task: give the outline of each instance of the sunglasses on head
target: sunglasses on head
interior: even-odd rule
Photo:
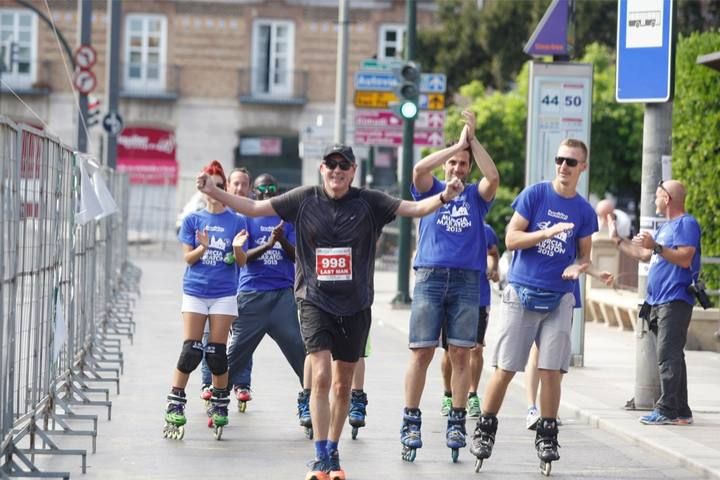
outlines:
[[[256,186],[256,190],[261,193],[275,193],[277,190],[277,185],[273,184],[264,184]]]
[[[577,166],[579,162],[577,159],[568,157],[556,156],[555,159],[555,163],[558,165],[562,165],[564,161],[569,167],[573,167]]]
[[[668,197],[668,200],[671,201],[672,199],[672,197],[668,190],[663,186],[664,181],[662,180],[661,179],[658,183],[658,187],[666,193]]]
[[[349,170],[353,164],[346,160],[342,160],[338,161],[332,158],[324,159],[324,163],[328,169],[332,170],[338,167],[342,170],[345,171]]]

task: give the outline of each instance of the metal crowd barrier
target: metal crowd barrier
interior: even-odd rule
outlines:
[[[102,177],[118,208],[117,212],[103,218],[99,215],[82,224],[78,215],[89,196],[85,189],[91,183],[80,167],[86,161],[51,135],[0,116],[0,477],[69,478],[70,472],[41,471],[36,460],[43,455],[76,455],[81,457],[81,469],[85,474],[87,449],[62,449],[61,437],[88,436],[95,453],[98,415],[81,413],[80,407],[89,406],[107,408],[107,419],[111,418],[110,385],[118,394],[123,366],[123,339],[132,342],[135,326],[132,309],[139,292],[140,271],[128,261],[127,229],[128,177],[100,167],[96,174]]]

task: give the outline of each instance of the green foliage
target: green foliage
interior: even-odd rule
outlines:
[[[437,17],[439,21],[436,28],[418,30],[417,43],[417,59],[425,72],[445,72],[448,80],[448,97],[462,85],[474,79],[478,79],[487,85],[491,78],[485,67],[489,61],[489,56],[481,45],[476,26],[480,23],[480,12],[474,0],[445,0],[438,3]]]
[[[437,25],[418,31],[417,57],[426,72],[443,72],[447,73],[449,97],[462,86],[476,79],[490,89],[505,91],[514,88],[513,81],[528,59],[523,49],[552,0],[485,0],[483,8],[477,8],[477,0],[438,0]],[[570,26],[571,59],[580,59],[588,53],[588,48],[594,44],[606,45],[611,50],[615,48],[617,29],[617,1],[605,0],[575,0],[574,24]],[[720,0],[678,0],[676,30],[686,35],[692,32],[713,30],[720,27]]]
[[[609,47],[597,44],[587,46],[585,54],[580,62],[594,64],[593,83],[593,103],[591,132],[590,191],[602,197],[608,191],[617,196],[628,196],[639,199],[642,155],[643,108],[641,104],[620,104],[615,101],[615,62]]]
[[[501,184],[497,191],[494,203],[485,219],[486,223],[493,227],[498,237],[498,247],[502,253],[505,249],[505,237],[506,227],[513,213],[511,205],[512,201],[517,197],[519,190],[510,188]]]
[[[501,177],[501,183],[512,188],[519,188],[524,184],[525,148],[525,126],[527,114],[525,97],[521,96],[516,92],[501,93],[497,92],[487,95],[482,95],[483,89],[479,82],[473,82],[463,87],[462,92],[466,94],[471,92],[480,93],[480,96],[472,97],[472,103],[467,108],[473,111],[476,115],[476,135],[496,163]],[[446,139],[458,139],[464,123],[458,107],[452,105],[448,110],[448,114],[446,122]],[[473,180],[477,179],[479,172],[476,168],[471,175]]]
[[[615,76],[614,58],[607,47],[595,44],[586,47],[586,54],[580,61],[594,64],[593,116],[591,148],[590,191],[602,195],[609,191],[617,195],[639,197],[642,151],[642,106],[637,104],[619,104],[614,100]],[[476,113],[477,123],[476,135],[495,161],[501,176],[501,183],[513,189],[524,187],[528,77],[529,63],[525,64],[515,79],[516,90],[505,93],[495,92],[487,94],[481,82],[474,81],[460,88],[460,93],[471,101],[468,108]],[[450,106],[446,123],[446,139],[458,139],[463,124],[459,107]]]
[[[682,181],[688,188],[686,206],[689,212],[697,218],[703,230],[702,243],[703,256],[720,256],[720,180],[720,112],[720,73],[695,62],[699,55],[720,51],[720,31],[700,33],[694,33],[678,40],[676,56],[675,95],[673,110],[673,176]],[[704,266],[704,275],[710,287],[716,289],[720,287],[720,268]]]

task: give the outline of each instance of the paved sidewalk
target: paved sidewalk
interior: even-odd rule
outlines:
[[[707,478],[720,478],[720,354],[712,352],[686,351],[689,388],[689,402],[694,414],[694,426],[645,426],[637,420],[647,412],[627,411],[622,408],[634,392],[635,348],[634,333],[586,322],[584,368],[573,368],[564,378],[560,417],[564,420],[574,418],[619,436],[638,445],[652,449],[665,456],[676,459],[683,465]],[[389,303],[397,290],[396,273],[377,272],[375,281],[376,293],[374,311],[382,317],[391,319],[394,327],[407,332],[409,321],[409,310],[391,310]],[[499,318],[499,308],[491,309],[485,358],[489,358]],[[515,388],[524,389],[523,376],[518,374],[513,381]],[[481,392],[489,372],[486,367],[481,383]]]

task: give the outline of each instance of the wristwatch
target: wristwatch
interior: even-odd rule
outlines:
[[[658,254],[656,255],[661,255],[663,250],[663,246],[660,244],[656,244],[653,248],[653,253]]]

